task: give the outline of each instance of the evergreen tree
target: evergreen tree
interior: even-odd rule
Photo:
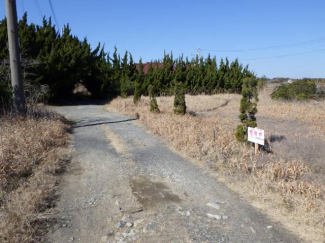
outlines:
[[[129,79],[131,83],[131,87],[133,83],[137,78],[137,74],[138,74],[136,67],[136,64],[134,63],[133,58],[131,53],[129,53],[129,60],[130,58],[129,65]]]
[[[194,94],[198,94],[200,91],[200,84],[201,86],[200,77],[200,63],[199,58],[197,55],[195,60],[194,67],[194,73],[192,89]]]
[[[180,82],[184,84],[186,83],[187,69],[185,63],[183,59],[183,56],[181,56],[176,62],[176,70],[174,72],[174,83],[175,81],[174,87],[177,82]]]
[[[215,93],[217,88],[217,64],[216,59],[215,57],[211,59],[210,55],[209,55],[205,62],[206,69],[205,67],[206,72],[204,78],[204,85],[206,88],[205,92],[209,94]]]
[[[21,20],[19,21],[18,26],[19,31],[17,32],[19,33],[20,47],[21,56],[24,58],[33,59],[37,57],[38,51],[35,40],[36,40],[36,29],[34,24],[28,25],[27,20],[27,13],[24,13],[24,14]]]
[[[129,80],[127,75],[123,73],[121,74],[120,83],[120,93],[121,91],[120,95],[122,98],[126,98],[128,95],[128,84]]]
[[[128,64],[128,52],[126,51],[123,58],[122,63],[121,73],[120,82],[121,97],[126,98],[128,95],[129,88],[130,82],[130,68]]]
[[[150,84],[148,89],[149,89],[150,107],[150,111],[155,113],[159,113],[160,112],[156,98],[154,93],[154,89],[152,85]]]
[[[133,101],[135,105],[141,98],[142,92],[141,93],[142,89],[141,88],[144,81],[144,77],[143,68],[144,67],[142,61],[141,57],[139,63],[139,68],[137,78],[135,81],[134,85],[135,89],[134,92],[134,96]]]
[[[242,85],[243,81],[243,69],[242,65],[239,64],[238,59],[237,59],[231,63],[229,72],[230,86],[230,91],[233,92],[237,93],[241,92]]]
[[[232,86],[232,81],[230,75],[230,71],[229,62],[228,58],[225,59],[224,70],[223,80],[224,82],[224,90],[228,92],[229,92],[233,91],[231,90]]]
[[[188,93],[193,94],[194,83],[194,79],[195,75],[194,68],[195,63],[193,59],[191,62],[187,60],[186,63],[187,74],[186,75],[186,84],[187,92],[190,92]]]
[[[8,42],[7,29],[7,21],[5,17],[4,19],[0,21],[0,61],[2,61],[8,57],[9,55],[9,51],[7,43]]]
[[[217,71],[218,88],[220,91],[224,91],[225,85],[224,77],[226,72],[225,65],[223,59],[224,58],[221,58],[218,73]]]
[[[154,70],[152,62],[149,65],[147,73],[145,76],[144,81],[141,88],[142,92],[145,95],[149,95],[150,97],[149,92],[149,86],[152,85],[153,85],[154,79]]]
[[[164,84],[164,78],[163,69],[161,68],[161,64],[158,60],[153,63],[153,83],[152,83],[154,90],[155,94],[160,95],[163,93],[167,92],[166,91]]]
[[[161,80],[160,85],[161,92],[166,93],[172,93],[171,86],[172,88],[172,84],[174,77],[174,66],[175,62],[173,58],[173,53],[169,54],[165,54],[164,52],[164,56],[162,64],[162,70],[159,70],[158,69],[160,69],[159,64],[157,66],[157,72],[159,74],[159,78],[157,78],[157,80]]]
[[[180,115],[185,115],[187,106],[186,108],[185,94],[184,85],[180,82],[174,81],[176,82],[175,89],[174,106],[174,113]]]
[[[258,83],[257,78],[252,75],[250,77],[246,77],[243,81],[242,93],[242,97],[240,105],[240,113],[239,118],[242,124],[237,126],[236,135],[237,140],[243,142],[247,141],[247,135],[248,127],[255,127],[257,126],[255,114],[257,113],[258,91]]]
[[[121,66],[120,55],[117,54],[117,49],[118,48],[114,47],[114,51],[112,61],[112,76],[113,88],[118,92],[120,92],[120,86],[121,70]]]

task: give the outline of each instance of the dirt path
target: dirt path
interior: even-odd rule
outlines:
[[[52,242],[147,242],[264,242],[301,242],[297,238],[289,233],[277,222],[272,222],[264,215],[246,203],[237,195],[228,189],[207,172],[171,151],[157,138],[147,133],[125,117],[107,112],[100,106],[73,106],[55,108],[62,114],[77,123],[73,135],[73,145],[74,149],[73,160],[70,165],[61,185],[58,217],[59,221],[54,230],[49,235],[48,239]],[[206,205],[211,202],[211,206]]]

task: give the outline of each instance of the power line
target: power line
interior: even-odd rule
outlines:
[[[297,53],[285,55],[276,56],[268,57],[255,58],[241,59],[239,60],[260,60],[265,59],[280,58],[284,57],[295,56],[307,54],[311,53],[324,52],[325,50],[325,49],[319,49],[321,50],[317,50],[308,52]]]
[[[51,0],[49,0],[49,2],[52,14],[54,18],[56,24],[59,30],[60,30],[60,26],[57,18],[55,13],[53,5]]]
[[[38,0],[34,0],[35,3],[37,7],[39,13],[41,17],[42,19],[44,15],[43,14],[40,7]]]
[[[211,50],[207,49],[201,49],[205,51],[218,52],[236,52],[255,51],[261,51],[270,50],[287,48],[292,47],[307,45],[312,44],[325,42],[325,38],[319,38],[321,39],[317,39],[301,42],[295,43],[282,45],[265,47],[259,48],[241,49],[228,49],[230,50],[222,49]]]
[[[23,12],[24,15],[25,11],[23,0],[21,0],[21,1]]]

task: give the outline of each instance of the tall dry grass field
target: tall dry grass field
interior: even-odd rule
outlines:
[[[157,98],[161,114],[156,114],[149,112],[149,101],[148,97],[142,97],[138,104],[134,105],[131,97],[125,99],[117,98],[108,105],[106,109],[132,116],[138,113],[143,125],[155,134],[161,137],[177,150],[193,158],[199,163],[203,162],[217,170],[218,177],[225,181],[230,187],[240,193],[258,207],[267,212],[273,219],[282,221],[287,227],[298,234],[306,240],[312,242],[323,242],[325,238],[325,166],[323,160],[325,155],[322,151],[325,145],[324,139],[325,101],[295,102],[291,103],[272,100],[269,96],[271,89],[260,92],[259,99],[257,121],[259,127],[265,129],[268,142],[268,152],[262,152],[257,156],[253,156],[253,148],[237,142],[234,135],[236,127],[239,123],[238,115],[241,95],[231,94],[186,96],[187,109],[188,113],[184,116],[173,115],[173,97],[161,97]]]
[[[62,169],[66,162],[63,158],[67,152],[64,148],[68,140],[68,126],[64,123],[62,118],[54,113],[44,110],[41,113],[28,114],[27,118],[2,117],[0,121],[0,227],[0,242],[40,242],[46,231],[50,217],[49,217],[54,201],[54,194],[58,179],[57,175]]]

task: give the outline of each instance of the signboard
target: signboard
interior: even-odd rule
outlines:
[[[260,130],[262,129],[248,127],[248,141],[262,145],[264,145],[264,130]]]

